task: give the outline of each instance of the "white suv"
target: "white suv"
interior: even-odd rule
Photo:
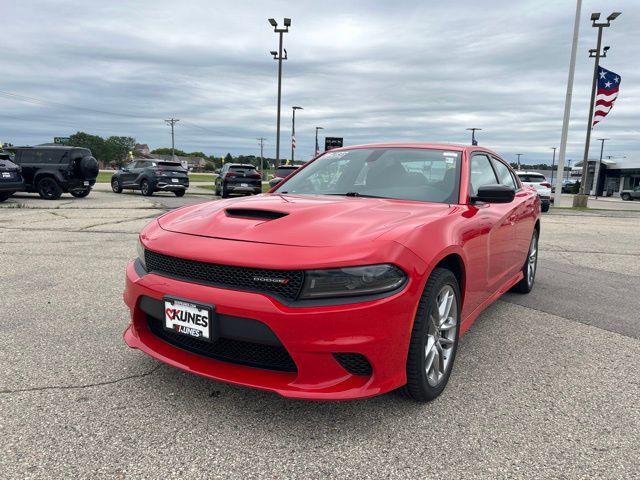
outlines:
[[[547,212],[553,199],[551,189],[551,185],[547,180],[545,176],[537,172],[521,171],[517,171],[516,173],[524,185],[534,186],[541,200],[541,212]]]

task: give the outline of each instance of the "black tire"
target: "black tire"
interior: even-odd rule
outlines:
[[[184,190],[175,190],[174,193],[176,197],[183,197],[185,195],[186,191]]]
[[[152,196],[154,192],[151,186],[147,180],[142,180],[140,186],[140,188],[142,195],[147,196]]]
[[[460,292],[458,282],[455,276],[450,270],[443,268],[435,268],[426,284],[424,291],[420,300],[414,321],[408,353],[406,369],[407,373],[407,384],[400,390],[403,394],[418,402],[425,402],[433,400],[439,396],[447,385],[453,366],[457,349],[459,336],[461,315]],[[442,352],[442,357],[447,359],[447,365],[436,385],[430,385],[426,369],[427,355],[425,352],[427,347],[429,329],[433,326],[431,315],[437,312],[437,299],[440,293],[448,286],[455,294],[456,316],[455,337],[451,346]]]
[[[91,191],[91,188],[85,188],[87,189],[71,191],[69,192],[73,197],[78,198],[83,198],[87,196],[88,196]]]
[[[60,198],[63,192],[63,190],[55,179],[51,177],[41,177],[36,184],[36,188],[41,198],[48,200],[56,200]]]
[[[3,202],[13,195],[14,192],[0,192],[0,202]]]
[[[550,207],[550,204],[546,204],[541,205],[541,212],[545,213],[549,211]]]
[[[627,193],[622,193],[621,196],[622,200],[629,201],[631,200],[631,195]]]
[[[112,178],[111,182],[111,186],[114,193],[122,193],[123,189],[118,178]]]
[[[226,188],[224,184],[224,182],[221,186],[221,192],[220,194],[221,198],[227,198],[229,197],[229,193]]]
[[[218,184],[214,184],[215,189],[214,190],[214,195],[216,196],[220,196],[220,190]]]
[[[535,281],[535,275],[537,271],[538,247],[539,233],[537,229],[534,229],[530,245],[524,265],[522,269],[523,275],[523,279],[518,282],[511,290],[515,292],[524,294],[528,294],[533,288]],[[533,248],[535,248],[535,258],[533,262],[533,276],[528,276],[530,260]]]

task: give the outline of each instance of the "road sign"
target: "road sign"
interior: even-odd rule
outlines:
[[[70,139],[70,137],[54,137],[54,144],[66,145],[69,143]]]
[[[327,151],[335,148],[339,148],[343,146],[343,138],[341,137],[325,137],[325,151]]]

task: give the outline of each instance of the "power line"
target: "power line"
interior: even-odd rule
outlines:
[[[179,119],[176,119],[172,117],[172,118],[165,120],[164,120],[166,124],[171,126],[171,142],[172,140],[171,155],[173,161],[174,156],[175,146],[174,127],[177,122],[179,122]]]

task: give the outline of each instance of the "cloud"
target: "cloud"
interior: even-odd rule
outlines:
[[[277,38],[265,19],[292,17],[292,30],[283,37],[290,58],[284,64],[281,152],[288,155],[292,104],[305,107],[296,115],[297,157],[308,158],[314,150],[314,126],[323,126],[327,136],[344,136],[346,144],[405,140],[468,143],[467,127],[481,127],[480,140],[512,160],[516,152],[523,152],[525,161],[550,161],[550,147],[559,145],[574,12],[573,2],[536,1],[437,2],[409,1],[244,2],[147,0],[135,2],[12,2],[4,16],[2,61],[4,74],[0,98],[0,139],[15,143],[38,144],[80,130],[103,135],[131,135],[155,147],[168,145],[171,137],[162,119],[177,116],[176,143],[179,148],[217,154],[258,152],[256,137],[267,137],[266,154],[275,155],[276,64],[267,52],[277,47]],[[639,33],[635,27],[640,17],[632,0],[623,0],[614,7],[624,12],[605,33],[605,44],[612,47],[604,65],[624,76],[620,96],[610,116],[597,126],[593,137],[611,137],[606,154],[634,156],[639,155],[640,88]],[[589,26],[588,15],[602,6],[587,0],[583,7],[568,155],[569,159],[582,157],[592,66],[586,52],[595,45],[595,30]],[[29,101],[2,92],[31,97]]]

